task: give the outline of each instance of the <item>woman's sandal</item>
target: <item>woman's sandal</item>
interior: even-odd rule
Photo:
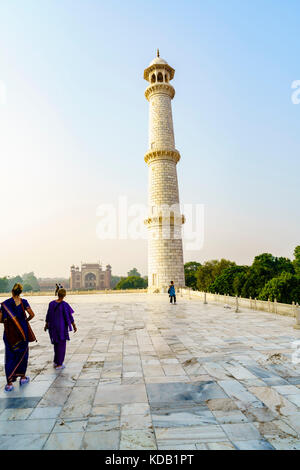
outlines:
[[[63,364],[60,366],[56,366],[55,369],[57,370],[61,370],[65,368],[65,365]]]
[[[23,377],[25,378],[21,378],[20,381],[20,386],[25,385],[25,384],[29,383],[30,379],[30,377]]]
[[[4,390],[8,392],[12,391],[14,388],[14,386],[13,385],[9,385],[7,383]]]

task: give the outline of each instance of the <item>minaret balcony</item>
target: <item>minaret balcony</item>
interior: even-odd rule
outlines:
[[[154,161],[163,160],[170,160],[175,162],[176,165],[179,160],[180,160],[180,153],[176,149],[174,150],[152,150],[147,152],[144,157],[145,162],[149,165]]]
[[[155,83],[148,86],[145,91],[145,96],[148,101],[150,97],[154,94],[167,94],[172,99],[174,98],[175,94],[175,90],[173,86],[168,83]]]

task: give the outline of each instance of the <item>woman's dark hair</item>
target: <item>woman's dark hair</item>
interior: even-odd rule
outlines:
[[[13,296],[18,296],[22,293],[23,289],[23,286],[19,283],[17,283],[13,286],[12,291]]]

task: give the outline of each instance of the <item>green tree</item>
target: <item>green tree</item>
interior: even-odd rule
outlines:
[[[112,274],[111,279],[111,288],[114,289],[115,287],[121,279],[125,278],[124,277],[118,276],[113,276]]]
[[[191,262],[185,263],[184,267],[185,277],[185,282],[186,286],[190,287],[194,290],[197,290],[197,272],[201,264],[197,262],[193,261]]]
[[[235,275],[233,282],[233,287],[234,295],[242,296],[242,290],[248,276],[248,275],[250,268],[249,266],[244,266],[246,269],[243,271],[241,271]]]
[[[279,277],[275,277],[268,281],[262,289],[260,293],[258,298],[261,300],[269,300],[274,301],[275,299],[279,302],[284,303],[291,303],[294,301],[300,303],[300,277],[292,274],[288,272],[282,272]]]
[[[209,287],[221,273],[225,269],[231,266],[235,266],[235,263],[231,261],[224,259],[219,260],[212,260],[206,262],[198,268],[196,276],[197,276],[197,286],[198,290],[205,291],[209,291]]]
[[[128,277],[135,276],[141,277],[141,275],[138,271],[137,268],[134,268],[130,270],[127,274]]]
[[[5,276],[4,278],[0,278],[0,292],[3,293],[10,291],[9,290],[8,286],[9,282],[8,284],[8,280]]]
[[[25,292],[31,292],[33,291],[33,287],[28,283],[24,283],[23,290]]]
[[[18,283],[19,283],[23,284],[23,280],[21,276],[17,275],[17,276],[10,278],[8,278],[8,291],[10,292],[15,284]]]
[[[32,286],[32,290],[35,291],[40,291],[40,287],[37,279],[33,272],[28,272],[30,273],[26,273],[22,276],[24,284],[28,284]]]
[[[294,251],[294,256],[295,258],[293,262],[294,268],[295,269],[295,273],[299,276],[300,276],[300,245],[296,247]]]
[[[144,278],[137,276],[130,276],[128,277],[123,279],[116,285],[115,289],[133,289],[146,288],[148,284],[148,283]]]
[[[294,267],[291,261],[287,258],[282,257],[278,258],[269,253],[263,253],[263,254],[256,256],[247,274],[241,293],[242,297],[248,297],[257,298],[265,284],[274,277],[278,277],[282,272],[289,272],[290,274],[294,274]]]
[[[282,257],[275,258],[275,262],[274,260],[275,266],[275,270],[276,274],[280,274],[283,272],[288,272],[292,274],[295,274],[295,269],[292,261],[288,258],[283,257]]]
[[[241,290],[240,284],[241,279],[243,279],[249,268],[248,266],[230,266],[222,271],[220,275],[216,277],[215,281],[209,286],[209,291],[211,292],[223,294],[228,294],[232,296],[239,295]]]

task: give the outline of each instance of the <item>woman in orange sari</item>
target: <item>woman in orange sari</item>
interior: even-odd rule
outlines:
[[[13,382],[20,376],[20,386],[28,383],[30,379],[26,375],[29,351],[29,338],[32,342],[34,336],[28,322],[35,316],[26,299],[19,298],[23,288],[21,284],[15,284],[12,290],[12,297],[1,303],[0,314],[0,322],[4,324],[4,333],[3,338],[5,345],[5,369],[7,380],[7,384],[4,391],[13,391]],[[27,317],[26,312],[30,315]]]

